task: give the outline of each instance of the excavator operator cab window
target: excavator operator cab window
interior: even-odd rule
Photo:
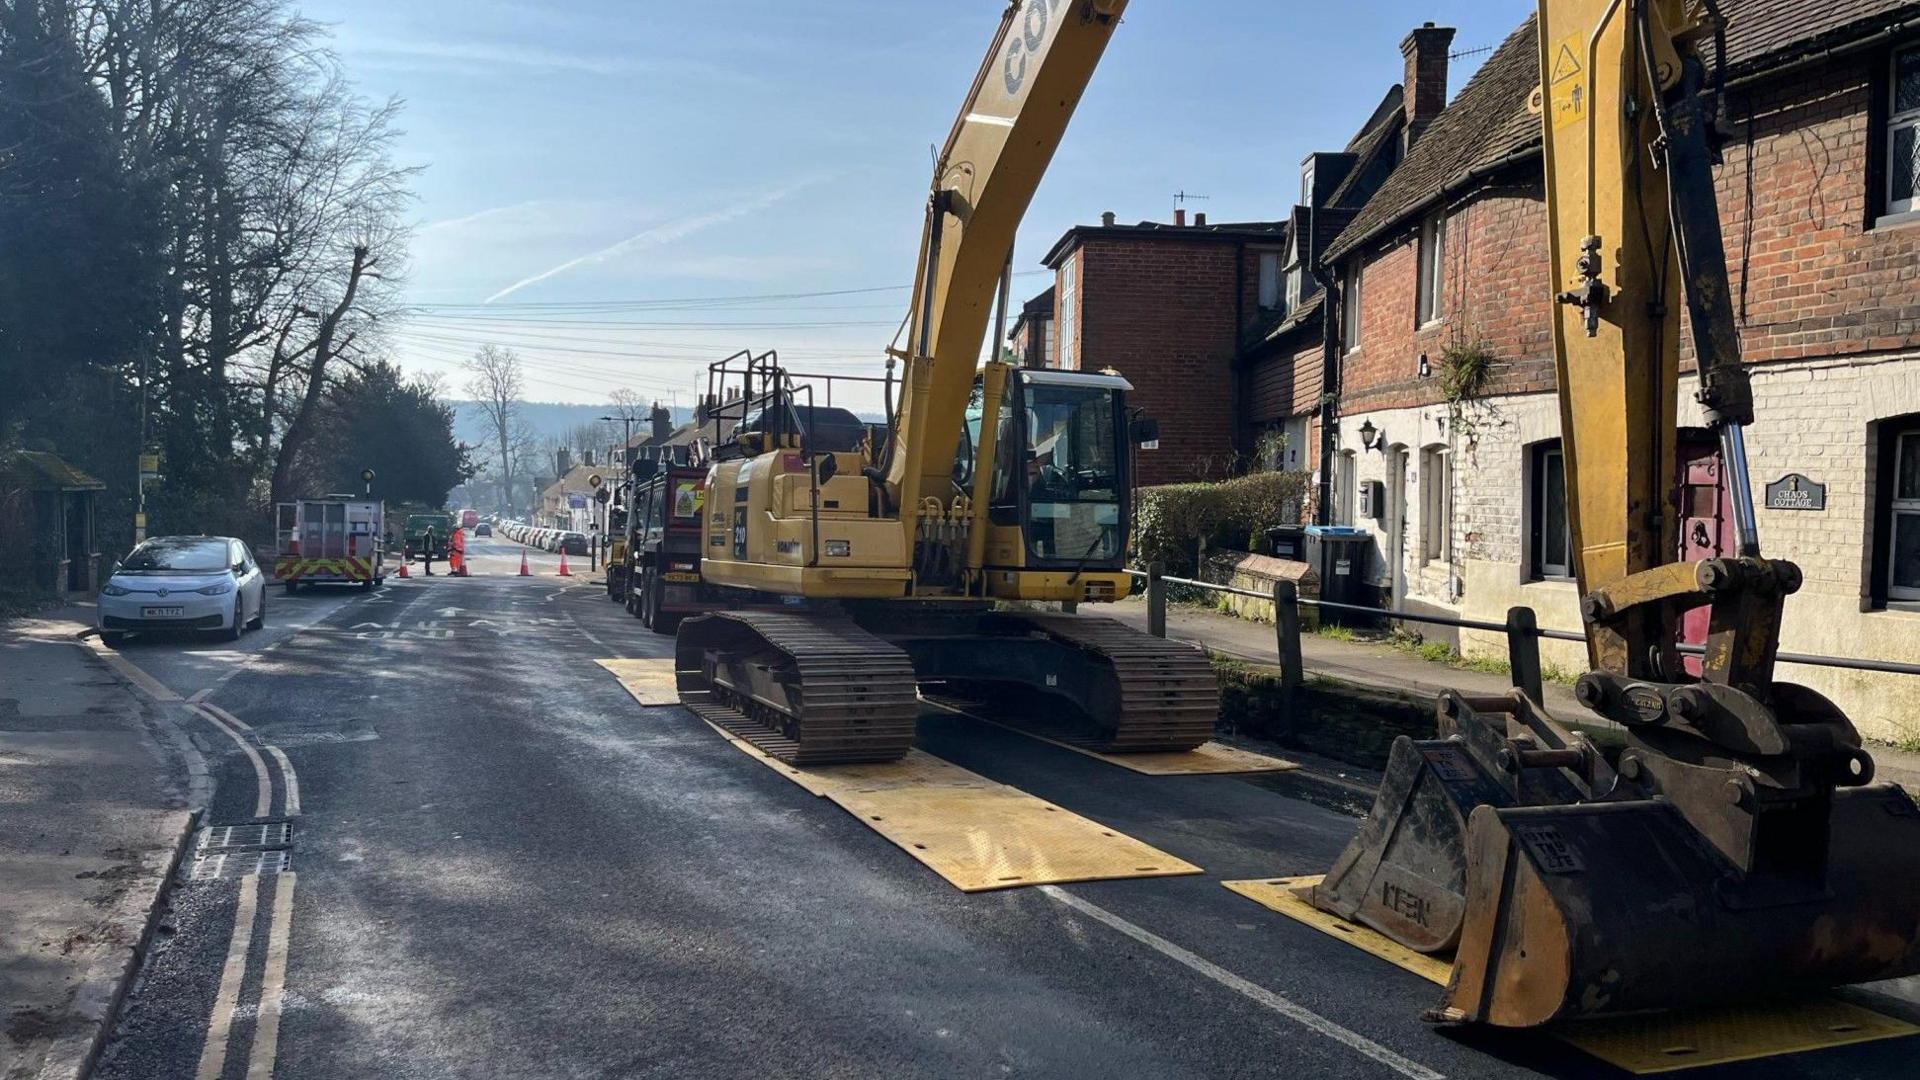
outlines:
[[[1125,487],[1122,466],[1119,392],[1109,387],[1037,383],[1023,388],[1026,450],[1023,475],[1019,479],[1025,490],[1027,543],[1034,561],[1110,561],[1121,554],[1126,537],[1122,528]]]

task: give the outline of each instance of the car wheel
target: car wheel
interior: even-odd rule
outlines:
[[[250,626],[254,630],[264,629],[266,622],[266,591],[263,587],[258,603],[258,606]]]
[[[101,642],[106,648],[117,649],[124,645],[128,636],[125,632],[117,631],[102,631],[99,636]]]
[[[245,622],[241,601],[236,597],[235,606],[229,626],[216,632],[215,636],[221,641],[230,642],[238,641],[244,632]]]

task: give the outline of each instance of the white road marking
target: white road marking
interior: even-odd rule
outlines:
[[[1092,903],[1052,885],[1038,886],[1040,892],[1088,917],[1106,925],[1273,1011],[1321,1035],[1343,1044],[1407,1077],[1417,1080],[1445,1080],[1444,1075],[1404,1057],[1277,994],[1245,979]]]
[[[279,1024],[284,1004],[293,897],[297,878],[296,874],[290,872],[279,875],[269,929],[268,946],[262,980],[258,1017],[247,1073],[248,1080],[271,1080],[276,1060]]]
[[[257,783],[257,794],[254,816],[262,818],[268,816],[271,806],[271,780],[266,764],[252,743],[241,732],[230,725],[204,705],[195,705],[190,708],[228,735],[245,753],[253,767]]]
[[[238,907],[234,926],[217,996],[196,1074],[196,1080],[218,1080],[224,1070],[229,1037],[244,978],[258,896],[259,878],[256,874],[241,877]]]

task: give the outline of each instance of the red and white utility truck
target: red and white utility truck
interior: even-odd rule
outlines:
[[[274,566],[276,576],[290,593],[307,584],[356,584],[368,590],[384,582],[384,559],[385,509],[382,501],[343,495],[332,495],[278,504],[276,511],[277,551]]]

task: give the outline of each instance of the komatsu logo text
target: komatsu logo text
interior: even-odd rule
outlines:
[[[1029,54],[1037,53],[1043,44],[1053,9],[1064,0],[1028,0],[1015,28],[1015,33],[1008,45],[1004,63],[1004,76],[1008,95],[1017,97],[1021,92],[1028,72]]]

